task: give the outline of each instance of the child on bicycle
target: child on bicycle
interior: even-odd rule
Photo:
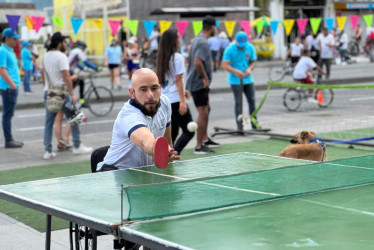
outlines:
[[[313,80],[310,78],[309,71],[313,71],[317,70],[321,72],[322,74],[326,74],[326,72],[311,59],[310,55],[310,51],[306,50],[302,50],[302,55],[300,59],[296,65],[293,72],[293,77],[296,82],[298,82],[308,84],[314,84]],[[310,88],[310,97],[308,98],[308,102],[317,103],[317,100],[313,98],[313,94],[314,90]]]

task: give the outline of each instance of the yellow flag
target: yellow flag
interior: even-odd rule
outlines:
[[[294,25],[295,20],[293,19],[285,19],[284,21],[284,25],[287,37],[288,36],[289,36],[290,33]]]
[[[172,23],[172,21],[168,21],[162,20],[160,22],[159,20],[160,28],[160,32],[161,34],[167,30],[168,29],[169,29]]]
[[[33,29],[34,27],[34,23],[32,19],[30,17],[26,16],[25,15],[26,23],[26,24],[29,30]]]
[[[340,31],[342,31],[344,28],[347,17],[345,16],[338,16],[340,17],[336,17],[336,20]]]
[[[101,19],[94,19],[94,22],[96,26],[100,29],[104,28],[103,27],[103,20]]]
[[[224,22],[226,30],[229,36],[229,37],[233,37],[232,36],[236,23],[236,21],[226,21]]]

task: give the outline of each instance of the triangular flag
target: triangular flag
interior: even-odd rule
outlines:
[[[340,17],[336,17],[336,21],[339,29],[339,31],[343,31],[344,29],[344,28],[346,21],[346,16],[338,16]],[[352,23],[352,20],[351,21]],[[356,22],[357,24],[357,21]]]
[[[372,22],[373,18],[373,14],[369,14],[367,15],[363,15],[363,17],[365,21],[367,27],[371,27]]]
[[[188,25],[189,21],[177,21],[176,23],[178,31],[180,36],[182,37]]]
[[[307,24],[308,23],[308,19],[298,19],[296,20],[297,24],[300,34],[301,35],[303,35]]]
[[[36,32],[37,33],[38,33],[40,29],[43,25],[45,18],[46,17],[40,16],[32,16],[31,19],[32,19],[34,23],[33,27]]]
[[[130,30],[133,35],[133,36],[137,36],[138,26],[139,21],[137,20],[127,20],[126,23],[127,27],[128,26]]]
[[[161,20],[160,22],[159,20],[160,28],[160,32],[162,35],[164,31],[165,32],[168,28],[169,29],[172,23],[172,21]]]
[[[6,15],[9,25],[13,32],[15,32],[17,28],[20,17],[19,15]]]
[[[356,30],[355,29],[360,17],[358,16],[350,16],[350,19],[352,30]]]
[[[258,22],[256,22],[256,29],[258,34],[260,34],[262,31],[265,23],[266,22],[262,20]]]
[[[216,20],[216,24],[215,27],[217,30],[220,24],[220,21]]]
[[[64,25],[62,19],[59,17],[53,16],[52,19],[55,24],[60,27],[63,27]]]
[[[34,28],[34,22],[30,17],[26,15],[25,17],[26,25],[28,28],[30,30]]]
[[[243,21],[239,21],[239,23],[241,27],[247,35],[250,35],[250,21],[246,20],[241,20]]]
[[[100,29],[104,28],[103,27],[103,19],[95,19],[93,20],[96,26]]]
[[[318,31],[320,24],[322,20],[321,18],[310,18],[310,21],[309,19],[312,28],[313,34],[316,35]]]
[[[145,20],[147,21],[143,21],[143,24],[148,37],[151,35],[152,31],[153,30],[156,23],[156,21],[150,20]]]
[[[284,25],[287,37],[288,36],[289,36],[290,33],[294,25],[295,20],[293,19],[285,19],[284,21]]]
[[[199,34],[202,29],[202,21],[192,21],[193,29],[195,37],[196,36]]]
[[[83,23],[83,19],[77,18],[72,17],[71,19],[71,23],[73,28],[74,33],[76,36],[80,28],[82,23]]]
[[[331,32],[333,30],[334,24],[334,18],[324,18],[325,23],[329,32]]]
[[[279,25],[279,21],[273,20],[275,21],[270,21],[270,27],[272,31],[273,35],[275,35],[278,27]]]
[[[232,36],[236,23],[236,21],[225,21],[224,24],[227,32],[229,36],[229,37],[233,37]]]
[[[117,32],[121,22],[121,20],[108,20],[108,22],[112,31],[112,36],[115,37],[116,37]]]

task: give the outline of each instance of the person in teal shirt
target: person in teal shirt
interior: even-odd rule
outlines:
[[[18,92],[18,88],[21,82],[18,65],[17,59],[14,53],[14,48],[18,42],[19,36],[9,28],[5,28],[2,33],[2,44],[0,48],[0,93],[2,97],[2,103],[3,107],[2,116],[2,126],[5,139],[5,148],[19,148],[23,146],[23,143],[14,140],[12,135],[11,128],[11,120],[14,114],[15,109],[17,101]]]
[[[110,73],[110,77],[111,89],[113,89],[114,81],[119,91],[121,89],[120,82],[120,67],[123,57],[123,52],[117,41],[118,40],[113,40],[111,44],[105,51],[105,66],[108,66]]]
[[[243,131],[243,125],[242,120],[236,118],[241,115],[242,105],[242,100],[241,96],[243,92],[247,99],[250,115],[256,110],[255,97],[255,90],[253,81],[252,72],[256,65],[257,55],[254,46],[248,42],[247,34],[243,32],[238,32],[235,39],[235,42],[229,45],[224,52],[222,66],[228,73],[227,80],[231,87],[235,101],[235,115],[238,131]],[[256,124],[252,123],[252,129],[257,129]],[[243,90],[241,87],[241,80],[243,84]]]
[[[33,61],[32,63],[33,56],[30,50],[32,43],[28,41],[23,41],[22,44],[23,47],[21,51],[22,67],[22,69],[24,73],[23,83],[24,85],[24,91],[26,94],[30,94],[31,92],[30,83],[33,67]]]

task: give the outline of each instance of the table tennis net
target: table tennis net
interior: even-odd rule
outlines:
[[[127,198],[129,207],[127,221],[141,220],[166,217],[216,209],[231,206],[289,197],[367,184],[374,183],[374,155],[355,158],[305,165],[285,167],[227,176],[191,180],[178,182],[139,186],[125,187],[125,199]]]

